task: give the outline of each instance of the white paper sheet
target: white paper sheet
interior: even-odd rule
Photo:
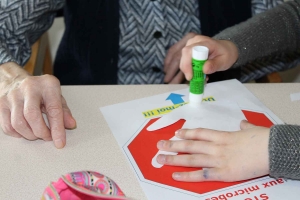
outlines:
[[[265,177],[230,186],[208,191],[203,193],[199,193],[178,187],[166,184],[162,182],[156,181],[145,175],[145,171],[139,167],[138,163],[140,158],[135,158],[128,146],[133,144],[141,134],[141,132],[151,120],[164,115],[166,110],[173,112],[180,112],[175,110],[186,107],[189,92],[188,88],[176,91],[172,91],[172,94],[178,94],[182,99],[182,103],[174,105],[169,99],[170,93],[166,93],[145,98],[104,107],[100,109],[118,143],[133,169],[146,195],[149,200],[164,199],[168,199],[179,200],[183,199],[196,200],[225,200],[243,200],[247,199],[256,200],[273,199],[271,200],[296,199],[300,196],[300,181],[288,181],[282,180],[276,181],[269,177]],[[204,98],[216,101],[214,102],[207,102],[208,105],[215,105],[219,109],[209,108],[207,107],[204,113],[190,122],[184,124],[184,127],[196,127],[197,125],[209,128],[213,127],[219,129],[208,121],[209,126],[205,123],[200,122],[209,116],[213,112],[218,112],[223,119],[228,112],[230,116],[239,116],[242,109],[261,114],[265,116],[274,124],[282,124],[283,122],[266,107],[250,92],[237,80],[226,81],[208,84],[205,89]],[[143,148],[151,141],[146,139],[140,143],[136,151],[141,152],[149,152],[151,149],[150,159],[147,164],[148,170],[152,168],[159,171],[154,178],[158,176],[166,176],[163,171],[164,167],[151,163],[157,154],[158,150],[155,143],[147,149]],[[241,117],[234,117],[233,124],[229,125],[230,128],[238,129],[239,122]],[[173,122],[179,118],[187,118],[191,115],[186,116],[180,115],[173,119]],[[220,122],[220,129],[226,129],[227,125]],[[171,132],[168,139],[174,139],[174,132]],[[145,136],[151,137],[153,133],[149,131]],[[231,103],[224,104],[226,101]],[[239,107],[239,111],[235,110]],[[217,120],[221,121],[221,118]]]

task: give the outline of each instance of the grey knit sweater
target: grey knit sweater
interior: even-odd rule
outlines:
[[[238,60],[233,67],[241,66],[250,61],[266,56],[285,53],[283,52],[294,52],[299,51],[300,47],[300,0],[296,0],[293,2],[289,2],[281,5],[271,10],[256,16],[245,22],[223,31],[213,38],[230,40],[236,44],[239,50],[239,56]],[[270,175],[276,178],[281,177],[295,179],[300,179],[300,126],[292,125],[276,125],[271,128],[269,142],[269,155]]]

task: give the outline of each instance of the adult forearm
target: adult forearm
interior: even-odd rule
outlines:
[[[239,66],[259,58],[284,52],[293,52],[300,48],[300,0],[295,0],[295,2],[288,2],[264,13],[257,15],[245,22],[225,30],[218,34],[213,38],[220,39],[230,40],[236,44],[239,50],[239,58],[235,66]]]
[[[64,4],[64,0],[43,0],[45,1],[33,0],[26,1],[20,0],[15,0],[12,4],[11,1],[5,1],[1,3],[0,12],[0,64],[8,62],[15,62],[22,66],[25,64],[30,57],[31,51],[31,45],[51,26],[56,14],[56,10],[60,9]]]

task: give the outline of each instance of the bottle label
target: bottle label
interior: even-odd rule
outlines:
[[[203,72],[203,67],[206,60],[198,60],[192,59],[192,60],[193,78],[191,79],[190,84],[190,92],[193,94],[202,94],[204,91],[205,79],[206,77],[204,73]]]

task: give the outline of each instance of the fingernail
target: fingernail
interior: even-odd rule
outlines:
[[[61,139],[57,139],[54,141],[54,145],[55,143],[56,148],[60,149],[64,147],[64,144],[62,140]]]
[[[162,149],[164,145],[164,141],[162,140],[157,143],[157,147],[160,149],[161,147]]]
[[[181,134],[181,130],[177,130],[176,132],[175,130],[175,135],[178,136],[182,135]]]
[[[165,164],[166,158],[166,156],[164,155],[158,155],[157,160],[157,162],[161,164]]]
[[[175,173],[177,172],[173,173],[172,177],[173,175],[173,179],[180,179],[181,177],[180,173]]]

